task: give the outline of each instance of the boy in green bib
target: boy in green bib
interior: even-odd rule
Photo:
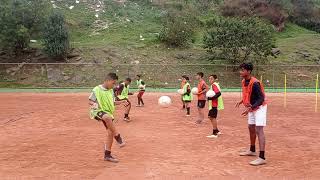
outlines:
[[[130,118],[129,115],[131,108],[131,102],[129,100],[129,95],[133,95],[134,94],[129,92],[130,85],[132,80],[130,78],[126,78],[125,81],[120,84],[119,85],[116,89],[115,93],[116,95],[116,101],[123,101],[127,102],[125,106],[125,112],[123,121],[130,122]]]
[[[184,75],[183,77],[182,75],[182,81],[184,84],[183,89],[183,93],[182,98],[185,105],[185,107],[187,111],[187,112],[186,116],[190,116],[190,105],[193,98],[193,96],[191,92],[191,87],[189,81],[189,77]]]
[[[102,122],[108,133],[105,146],[104,159],[106,161],[115,162],[119,161],[111,155],[111,149],[113,142],[113,137],[121,147],[125,146],[125,143],[121,137],[115,126],[113,122],[114,120],[115,104],[121,104],[126,102],[116,102],[114,97],[113,88],[115,84],[119,77],[114,73],[109,73],[106,77],[104,83],[95,87],[92,91],[91,95],[89,96],[90,114],[91,119],[95,119]]]

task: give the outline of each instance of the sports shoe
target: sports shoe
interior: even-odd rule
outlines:
[[[136,107],[144,107],[144,105],[138,105],[140,104],[136,105]]]
[[[129,122],[131,121],[129,117],[127,117],[123,119],[124,121]]]
[[[240,152],[239,155],[242,156],[256,156],[256,152],[253,152],[249,150],[245,150],[247,151]]]
[[[115,163],[118,163],[119,161],[119,160],[111,156],[111,154],[109,155],[105,155],[104,160],[107,161]]]
[[[218,134],[213,134],[205,137],[209,138],[217,138],[218,136]]]
[[[250,162],[249,164],[254,166],[258,166],[261,165],[266,164],[266,160],[259,157],[260,158],[258,158],[255,160]]]

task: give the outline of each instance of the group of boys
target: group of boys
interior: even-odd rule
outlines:
[[[196,75],[196,79],[198,80],[197,91],[198,89],[197,95],[196,93],[198,100],[197,104],[198,112],[198,119],[196,122],[197,124],[201,124],[204,119],[204,110],[207,100],[209,109],[208,118],[210,119],[213,129],[213,131],[211,135],[210,135],[206,137],[213,138],[217,138],[221,133],[218,128],[217,121],[216,119],[218,114],[218,110],[222,110],[224,108],[219,83],[217,82],[218,78],[217,75],[209,75],[208,81],[209,79],[210,86],[208,86],[203,78],[205,73],[199,72]],[[183,90],[183,94],[181,95],[183,103],[183,108],[181,109],[186,109],[187,113],[186,116],[190,116],[190,106],[191,102],[193,99],[193,95],[191,91],[190,80],[188,76],[184,75],[183,77],[182,75],[182,82],[181,86]],[[209,89],[215,92],[215,95],[212,97],[206,97],[206,93],[210,90]]]
[[[126,121],[130,121],[129,114],[131,108],[131,104],[127,97],[131,94],[129,91],[129,87],[131,80],[129,77],[114,90],[112,90],[118,79],[117,75],[113,73],[109,73],[106,78],[103,84],[94,88],[89,98],[89,103],[91,106],[91,116],[103,123],[108,133],[107,140],[105,147],[105,154],[104,158],[106,161],[117,162],[119,161],[111,156],[111,148],[114,138],[119,145],[123,147],[125,143],[113,124],[114,118],[115,105],[123,104],[126,108],[124,119]],[[259,157],[255,160],[250,162],[251,165],[261,165],[266,163],[265,156],[265,138],[263,129],[266,124],[266,114],[267,110],[266,99],[262,83],[251,75],[254,66],[250,63],[244,63],[240,65],[240,76],[243,78],[242,83],[242,100],[236,104],[236,108],[242,103],[246,109],[241,115],[248,116],[248,125],[250,137],[250,149],[240,153],[240,156],[255,156],[256,152],[255,145],[256,137],[258,137],[260,150]],[[217,123],[218,110],[224,109],[222,97],[217,75],[209,75],[208,79],[210,83],[209,87],[203,78],[204,74],[200,72],[195,76],[198,81],[197,92],[198,101],[197,105],[198,109],[198,120],[195,122],[199,124],[204,120],[204,108],[207,101],[209,109],[208,117],[211,122],[213,130],[212,134],[206,137],[213,138],[217,138],[220,133]],[[186,76],[182,76],[182,81],[181,88],[183,89],[183,93],[181,96],[183,103],[183,109],[186,109],[187,116],[190,116],[190,107],[193,97],[189,80],[191,80]],[[143,106],[144,104],[142,97],[145,90],[145,85],[138,74],[137,79],[137,84],[139,88],[138,101],[138,106]],[[213,97],[206,98],[206,94],[209,90],[209,89],[215,92]]]

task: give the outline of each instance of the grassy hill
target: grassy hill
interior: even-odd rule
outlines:
[[[197,64],[201,63],[222,64],[226,64],[225,60],[213,59],[202,47],[202,40],[204,29],[200,28],[197,29],[195,42],[188,48],[169,48],[159,42],[158,37],[161,27],[161,19],[166,13],[168,9],[180,7],[178,1],[157,1],[155,0],[151,3],[144,0],[119,1],[109,0],[79,0],[78,4],[76,0],[60,0],[50,4],[65,14],[71,37],[71,46],[75,48],[74,52],[79,54],[80,58],[72,58],[67,62],[76,63],[102,63],[107,64],[100,71],[91,66],[70,66],[66,67],[56,66],[49,67],[55,71],[62,75],[53,82],[49,79],[48,72],[38,76],[36,75],[43,71],[43,67],[37,67],[36,70],[24,71],[25,74],[20,77],[5,77],[5,81],[14,82],[22,82],[23,85],[30,86],[91,86],[97,83],[104,72],[110,70],[117,70],[121,78],[138,73],[143,73],[148,80],[151,81],[154,87],[174,87],[181,74],[192,73],[196,71],[220,72],[221,80],[230,81],[228,87],[234,87],[238,85],[238,75],[230,69],[216,69],[213,67],[179,66],[179,64]],[[276,57],[270,57],[270,64],[275,65],[313,65],[320,64],[320,34],[303,28],[291,23],[287,23],[284,31],[275,34],[277,47],[282,52]],[[272,79],[272,74],[276,74],[276,79],[281,76],[275,86],[283,86],[283,72],[289,73],[292,80],[296,78],[301,79],[301,82],[297,82],[291,87],[300,87],[306,85],[312,87],[313,83],[314,74],[320,71],[318,67],[310,69],[301,68],[293,70],[289,68],[283,68],[264,70],[260,70],[260,74],[264,74],[267,78]],[[202,21],[208,19],[218,12],[213,8],[209,13],[197,13],[197,18]],[[135,65],[140,64],[178,64],[167,67],[159,65],[155,66],[134,66],[129,68],[120,64],[130,64]],[[41,47],[41,43],[31,44],[35,47]],[[7,87],[7,83],[1,85]],[[130,69],[131,75],[127,70]],[[163,82],[169,82],[164,85]],[[158,72],[161,74],[154,74]]]
[[[84,61],[88,62],[92,62],[93,58],[100,59],[105,56],[105,52],[112,51],[120,57],[116,60],[124,62],[129,61],[126,57],[137,59],[144,63],[152,63],[163,62],[163,58],[171,62],[176,62],[174,57],[188,52],[194,54],[193,58],[186,58],[186,63],[193,63],[206,62],[207,54],[202,48],[202,44],[203,30],[200,29],[197,34],[195,43],[189,49],[169,49],[158,41],[158,34],[161,29],[161,17],[166,13],[167,9],[177,6],[172,0],[170,4],[163,1],[159,1],[154,4],[148,3],[140,3],[146,1],[135,1],[137,2],[127,1],[122,4],[121,2],[110,0],[99,1],[89,0],[85,2],[81,0],[77,4],[75,0],[64,0],[53,3],[65,14],[71,33],[72,47],[81,49],[81,51]],[[320,35],[312,31],[307,30],[296,25],[288,23],[284,32],[276,33],[276,44],[282,53],[278,58],[270,58],[271,62],[276,63],[288,63],[293,62],[297,64],[315,64],[319,61],[320,52],[317,45],[320,45]],[[203,20],[210,18],[212,13],[198,15],[198,19]],[[302,55],[307,53],[311,54],[307,58]],[[74,6],[71,10],[70,6]]]

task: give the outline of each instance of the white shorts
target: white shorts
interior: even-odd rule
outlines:
[[[260,106],[257,110],[253,112],[249,112],[248,115],[248,124],[251,125],[262,126],[266,126],[267,110],[267,105],[263,105],[265,106]]]

